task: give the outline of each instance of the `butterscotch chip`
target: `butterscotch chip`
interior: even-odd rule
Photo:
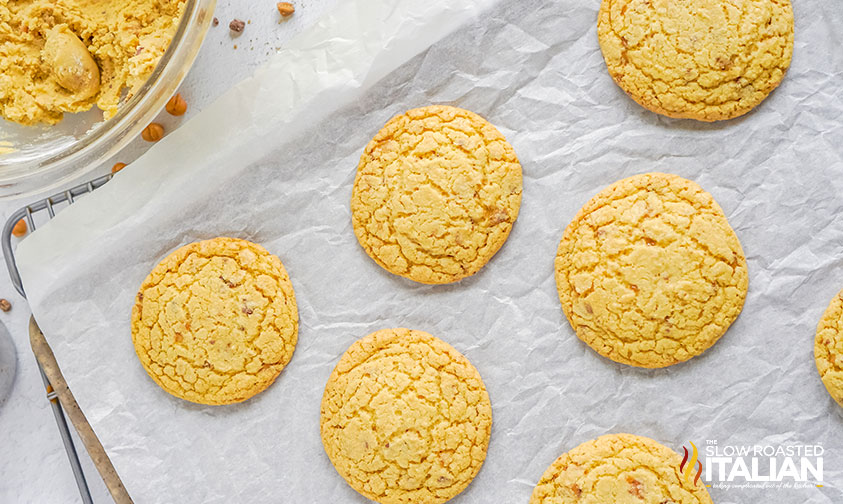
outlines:
[[[738,2],[728,2],[704,0],[673,1],[665,0],[602,0],[598,23],[598,38],[608,70],[615,81],[630,97],[649,110],[672,117],[711,121],[734,118],[748,112],[768,96],[781,82],[790,64],[793,50],[794,24],[793,11],[789,0],[745,0]]]
[[[480,375],[467,359],[447,343],[424,332],[405,329],[385,329],[371,334],[357,341],[345,352],[328,380],[321,405],[321,435],[324,447],[335,468],[351,487],[366,497],[382,504],[444,503],[463,491],[478,473],[485,459],[492,423],[490,400]]]
[[[843,290],[833,298],[818,325],[816,333],[814,352],[816,365],[822,381],[828,392],[839,405],[843,406]]]
[[[555,262],[556,281],[562,307],[577,336],[601,355],[621,363],[648,368],[658,368],[685,361],[705,351],[719,339],[741,312],[748,288],[748,272],[742,248],[723,212],[712,196],[695,183],[675,175],[650,173],[621,180],[598,193],[582,208],[567,228],[559,245]]]
[[[27,234],[28,228],[26,221],[23,219],[19,219],[13,227],[12,232],[13,236],[18,237],[22,237]]]
[[[288,17],[295,13],[295,8],[293,4],[289,2],[278,2],[276,5],[277,9],[282,18]]]
[[[667,447],[649,438],[627,434],[614,434],[603,436],[580,445],[559,457],[547,470],[535,488],[529,504],[629,503],[682,504],[712,504],[711,499],[702,480],[696,477],[700,465],[690,466],[691,458],[683,468],[683,458]]]
[[[519,212],[522,188],[522,171],[514,150],[496,128],[475,113],[449,106],[431,106],[411,110],[390,120],[366,147],[359,164],[351,202],[353,228],[360,244],[377,263],[390,272],[422,283],[437,284],[454,282],[476,273],[493,257],[506,240]]]
[[[170,394],[192,402],[213,405],[236,403],[254,396],[271,385],[291,358],[297,342],[298,314],[292,285],[280,260],[257,244],[233,238],[217,238],[187,245],[175,251],[155,267],[140,287],[132,313],[132,335],[135,348],[142,365],[152,379]]]
[[[151,123],[141,132],[141,136],[145,141],[152,142],[156,142],[163,138],[165,132],[163,126],[158,123]]]
[[[184,115],[187,109],[187,104],[183,97],[178,93],[172,97],[165,106],[165,110],[170,114],[174,116],[180,116]]]

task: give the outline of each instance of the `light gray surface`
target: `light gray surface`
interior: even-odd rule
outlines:
[[[480,370],[492,397],[495,425],[486,466],[458,502],[525,502],[544,469],[563,451],[606,432],[628,431],[653,437],[677,449],[688,440],[717,439],[725,443],[822,443],[826,448],[825,487],[794,491],[712,490],[716,502],[841,502],[841,414],[818,380],[811,353],[815,323],[840,284],[843,180],[841,113],[839,10],[834,2],[817,0],[797,5],[797,44],[793,67],[780,90],[746,118],[714,125],[668,120],[643,111],[620,92],[607,75],[596,44],[594,22],[597,6],[572,1],[509,3],[476,25],[419,56],[327,122],[304,128],[300,136],[278,134],[274,142],[246,155],[259,158],[251,168],[222,152],[201,167],[218,186],[186,179],[137,207],[137,217],[79,241],[86,253],[70,253],[74,265],[93,270],[94,283],[67,291],[41,290],[45,318],[56,328],[70,315],[79,318],[67,337],[54,332],[51,341],[72,372],[70,380],[83,408],[93,413],[104,444],[116,454],[141,492],[154,492],[139,476],[159,478],[179,460],[167,443],[186,444],[172,433],[190,427],[191,452],[207,453],[208,447],[251,465],[257,477],[272,478],[277,486],[269,495],[301,495],[303,501],[362,502],[333,471],[318,442],[318,404],[323,384],[337,358],[354,339],[380,327],[403,325],[431,331],[461,349]],[[746,310],[726,336],[705,355],[666,370],[642,371],[601,359],[573,336],[560,311],[552,275],[552,259],[563,228],[592,194],[621,177],[650,170],[672,171],[698,181],[721,203],[747,252],[751,281]],[[451,287],[422,287],[386,274],[359,249],[351,232],[347,206],[356,162],[365,141],[393,114],[430,101],[461,104],[486,116],[510,138],[525,167],[523,211],[506,246],[479,275]],[[277,383],[255,400],[224,411],[185,405],[152,386],[138,365],[117,368],[89,359],[93,348],[111,348],[119,363],[134,362],[126,319],[136,286],[158,259],[183,242],[232,233],[263,243],[285,261],[298,295],[302,324],[297,354]],[[264,421],[255,437],[221,431],[218,424],[234,418],[249,420],[249,409],[261,410]],[[65,285],[74,275],[52,267],[28,275]],[[124,178],[95,199],[117,205],[130,179]],[[213,500],[225,484],[250,486],[251,480],[216,481],[195,498]],[[173,423],[161,427],[159,409],[165,409]],[[44,233],[31,243],[59,245]],[[90,217],[96,208],[90,204],[74,214]],[[263,117],[270,112],[249,108],[244,112]],[[160,153],[146,163],[167,161]],[[213,152],[236,150],[239,142]],[[127,423],[139,429],[120,432]],[[129,390],[134,402],[122,400]]]
[[[16,348],[6,327],[0,322],[0,408],[3,404],[9,398],[16,372],[17,360]]]
[[[24,299],[16,293],[6,273],[4,264],[0,277],[0,296],[10,300],[14,307],[10,313],[0,312],[0,320],[8,327],[17,350],[17,372],[11,393],[5,404],[0,405],[0,502],[12,504],[22,503],[59,504],[78,502],[79,496],[29,344],[28,330],[29,310]],[[211,28],[197,60],[180,89],[189,104],[187,115],[179,119],[162,113],[159,119],[169,130],[173,130],[206,106],[234,84],[250,74],[290,37],[313,23],[335,4],[337,0],[294,0],[298,12],[289,20],[279,24],[274,2],[236,2],[229,0],[218,0],[216,13],[221,25]],[[112,501],[105,487],[84,451],[79,449],[96,504]],[[96,173],[107,173],[114,161],[130,162],[148,148],[149,144],[138,139],[119,156],[103,165]],[[0,202],[0,218],[4,223],[9,214],[36,198]],[[227,27],[229,21],[235,17],[252,21],[240,37],[232,38]]]

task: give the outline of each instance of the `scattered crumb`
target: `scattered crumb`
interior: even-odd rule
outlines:
[[[215,27],[219,25],[219,19],[216,17],[214,17],[211,25]]]
[[[11,310],[12,306],[10,302],[7,299],[3,298],[4,299],[0,299],[0,309],[4,312],[8,312]]]
[[[229,27],[232,32],[238,33],[242,33],[245,27],[245,22],[241,20],[237,19],[235,19],[230,22]]]

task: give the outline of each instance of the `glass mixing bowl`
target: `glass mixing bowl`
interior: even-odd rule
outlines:
[[[84,113],[66,114],[62,122],[53,126],[22,126],[0,118],[0,148],[10,146],[14,151],[0,155],[0,199],[22,197],[53,188],[93,170],[138,135],[160,111],[182,82],[194,60],[212,20],[216,0],[186,0],[185,10],[179,26],[170,44],[150,77],[137,93],[121,105],[116,115],[107,121],[103,121],[101,112],[96,108]]]

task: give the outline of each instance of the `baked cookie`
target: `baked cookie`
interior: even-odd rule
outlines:
[[[790,64],[793,50],[794,19],[790,0],[744,0],[730,1],[692,0],[673,1],[663,0],[602,0],[598,23],[598,38],[608,70],[615,82],[634,100],[651,111],[671,117],[711,121],[730,119],[744,114],[764,100],[781,82]]]
[[[467,359],[447,343],[424,332],[405,329],[385,329],[373,333],[357,341],[345,352],[328,380],[321,405],[321,437],[328,456],[341,476],[360,494],[382,504],[434,504],[446,502],[464,490],[478,473],[485,459],[492,423],[490,400],[480,375]]]
[[[132,313],[132,335],[135,348],[142,365],[153,380],[170,394],[195,403],[214,405],[237,403],[253,396],[270,386],[291,358],[297,341],[298,313],[292,285],[280,260],[257,244],[230,238],[217,238],[190,244],[176,250],[155,267],[140,287]]]
[[[843,406],[843,290],[832,299],[817,327],[814,350],[816,365],[822,380],[828,392],[839,405]]]
[[[506,240],[519,212],[522,189],[522,170],[514,151],[496,128],[475,113],[448,106],[430,106],[411,110],[390,120],[368,145],[361,157],[355,181],[351,203],[353,228],[360,244],[375,261],[389,272],[423,283],[432,284],[451,283],[476,273],[493,257]]]
[[[711,196],[695,183],[675,175],[648,173],[624,179],[601,191],[582,208],[567,228],[559,245],[555,265],[556,282],[562,307],[577,336],[600,354],[617,362],[647,368],[659,368],[682,362],[702,353],[719,339],[741,312],[748,286],[747,266],[741,246],[721,209]]]
[[[696,475],[701,466],[686,468],[682,458],[676,452],[649,438],[627,434],[609,434],[582,444],[559,457],[546,471],[532,493],[530,504],[644,504],[712,504],[711,499],[702,480],[697,480]],[[686,469],[684,474],[679,467]]]

